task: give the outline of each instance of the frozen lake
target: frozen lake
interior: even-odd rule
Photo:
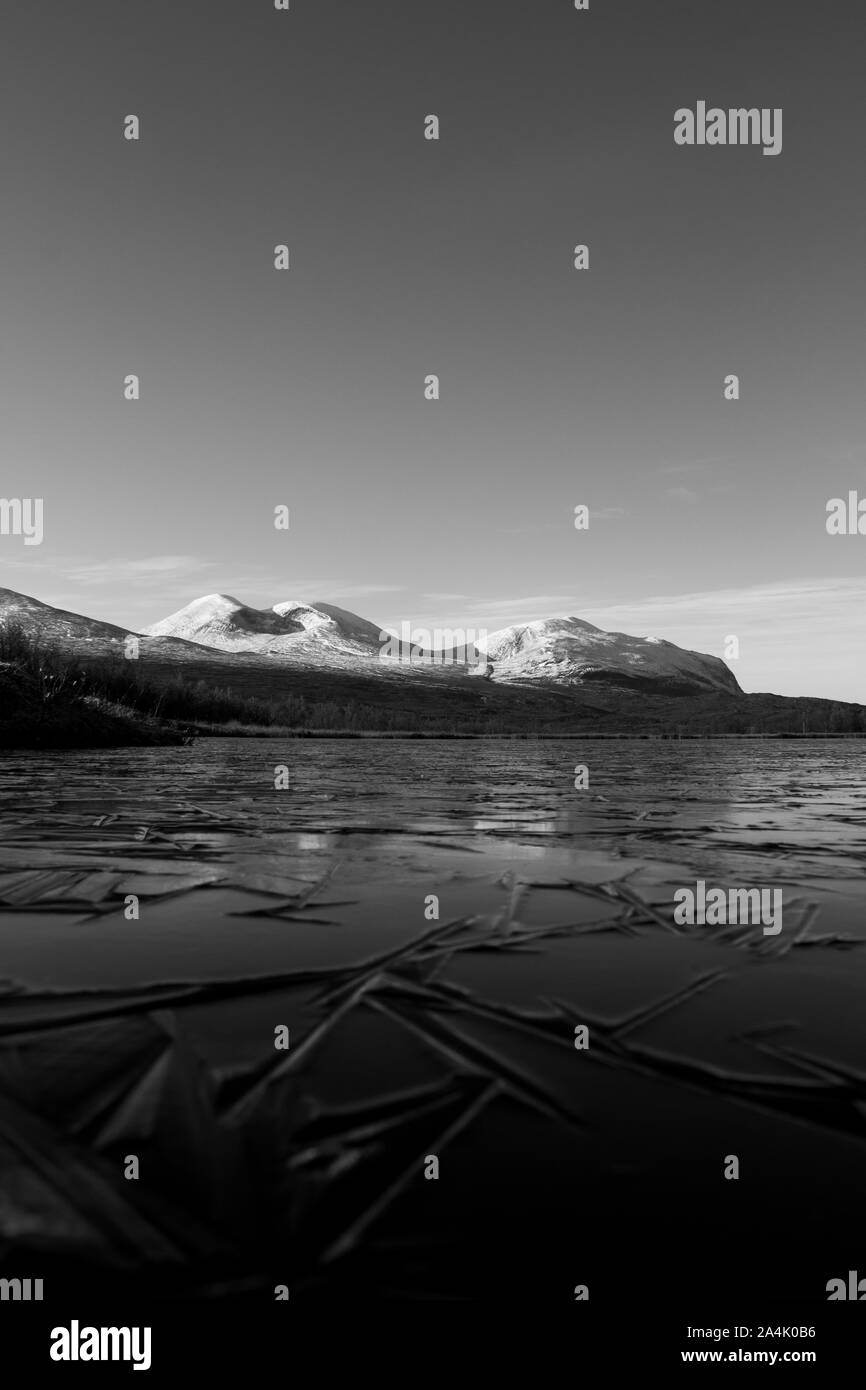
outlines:
[[[578,1282],[605,1289],[651,1245],[656,1262],[699,1273],[705,1287],[823,1299],[827,1279],[854,1266],[849,1215],[861,1189],[866,1103],[864,742],[514,742],[236,739],[201,742],[186,748],[4,756],[0,762],[1,1093],[6,1119],[0,1166],[7,1271],[31,1250],[49,1251],[55,1280],[109,1282],[118,1265],[142,1285],[203,1296],[215,1286],[252,1298],[285,1281],[294,1297],[351,1296],[361,1281],[369,1298],[495,1298],[505,1259],[533,1272],[527,1298],[568,1300]],[[785,928],[771,937],[757,925],[675,926],[673,893],[694,882],[782,890]],[[128,1154],[141,1157],[141,1182],[123,1180]],[[440,1180],[424,1180],[426,1156],[439,1156]],[[722,1178],[728,1155],[740,1160],[739,1181]],[[289,1028],[289,1050],[274,1048],[277,1028]]]

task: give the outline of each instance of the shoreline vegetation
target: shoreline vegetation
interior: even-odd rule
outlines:
[[[771,695],[633,688],[595,682],[566,686],[535,682],[501,685],[458,677],[432,685],[412,676],[388,679],[349,673],[274,667],[267,671],[242,663],[219,674],[226,683],[217,686],[206,655],[181,669],[169,661],[134,662],[117,655],[74,652],[47,643],[13,622],[0,628],[0,749],[38,749],[181,745],[198,738],[338,738],[502,740],[575,739],[702,740],[720,738],[842,738],[866,736],[866,707],[832,701]]]

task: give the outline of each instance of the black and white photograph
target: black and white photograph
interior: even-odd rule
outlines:
[[[437,1344],[460,1309],[481,1312],[473,1338],[503,1346],[549,1316],[567,1330],[571,1369],[660,1373],[691,1363],[807,1363],[830,1384],[866,1326],[866,454],[866,10],[843,0],[0,0],[0,406],[0,1354],[10,1385],[143,1371],[159,1382],[198,1367],[201,1328],[216,1366],[246,1355],[250,1372],[324,1314],[336,1343],[352,1309],[371,1327],[412,1323]]]

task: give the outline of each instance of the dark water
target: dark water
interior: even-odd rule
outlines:
[[[568,1302],[577,1283],[613,1298],[622,1265],[698,1271],[704,1287],[825,1300],[825,1281],[863,1262],[849,1213],[861,1199],[866,1121],[866,915],[866,746],[860,742],[579,743],[218,740],[179,749],[5,756],[0,764],[1,1097],[5,1120],[0,1148],[2,1273],[38,1254],[58,1280],[126,1281],[197,1296],[271,1297],[275,1283],[289,1284],[293,1298],[496,1299],[505,1260],[533,1273],[525,1297]],[[673,893],[701,878],[715,885],[781,889],[784,928],[680,926],[673,921]],[[128,1154],[141,1160],[139,1181],[122,1176]],[[737,1182],[722,1177],[730,1155],[741,1163]],[[273,1047],[279,1026],[290,1028],[289,1050]],[[439,1181],[423,1177],[429,1156],[439,1158]],[[588,767],[588,787],[575,789],[575,765]],[[590,1029],[586,1050],[573,1045],[579,1026]],[[275,769],[285,766],[289,787],[275,790]]]

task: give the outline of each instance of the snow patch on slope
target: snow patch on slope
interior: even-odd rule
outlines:
[[[622,633],[606,632],[577,617],[560,617],[506,628],[490,635],[486,644],[487,655],[494,667],[494,678],[498,680],[553,679],[565,682],[597,678],[643,680],[665,683],[685,683],[735,692],[740,689],[731,671],[720,658],[684,650],[662,639],[633,637]]]
[[[546,680],[563,684],[593,680],[624,683],[649,682],[668,688],[717,689],[736,694],[740,689],[731,671],[719,658],[687,651],[663,640],[606,632],[579,618],[571,616],[545,619],[506,628],[477,643],[493,667],[493,681]],[[142,630],[148,635],[179,638],[225,652],[260,654],[313,667],[352,669],[385,665],[389,669],[423,671],[424,666],[381,661],[380,628],[355,614],[328,603],[287,600],[266,609],[249,608],[230,595],[212,594],[196,600],[169,617]]]
[[[307,604],[290,599],[267,609],[252,608],[225,594],[211,594],[195,600],[174,614],[141,630],[147,635],[180,637],[221,651],[250,652],[287,657],[344,656],[370,659],[379,649],[378,628],[358,616],[329,604]]]

